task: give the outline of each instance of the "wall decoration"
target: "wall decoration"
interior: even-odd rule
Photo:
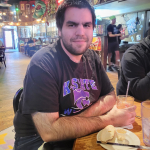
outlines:
[[[21,8],[19,9],[24,10],[25,10],[24,5],[25,4],[21,4]]]
[[[142,20],[144,20],[144,14],[142,14],[141,17]]]
[[[101,51],[101,37],[93,37],[92,43],[91,44],[89,48],[90,49],[98,51]]]
[[[134,42],[134,37],[132,35],[131,38],[132,42]]]
[[[141,40],[141,35],[136,35],[136,40],[139,41]]]
[[[42,17],[46,11],[46,6],[44,2],[42,1],[36,1],[35,6],[35,11],[33,15],[33,18],[38,19]]]
[[[137,27],[135,23],[135,18],[133,18],[128,21],[127,22],[127,27],[129,35],[133,35],[133,34],[137,33]]]
[[[30,4],[26,4],[26,14],[30,14]]]

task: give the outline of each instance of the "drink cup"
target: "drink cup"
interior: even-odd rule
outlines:
[[[134,97],[128,95],[126,98],[126,95],[118,95],[117,98],[117,107],[118,109],[122,109],[133,106],[134,104]]]
[[[144,141],[145,145],[150,146],[150,100],[148,100],[141,103],[141,110],[142,124],[143,139],[143,143]]]

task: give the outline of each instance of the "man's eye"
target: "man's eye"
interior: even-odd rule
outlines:
[[[71,27],[75,27],[75,25],[73,24],[71,24],[67,26]]]
[[[91,27],[91,25],[87,24],[85,24],[84,27]]]

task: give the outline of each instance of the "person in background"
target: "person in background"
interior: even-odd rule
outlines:
[[[117,39],[120,35],[121,37],[121,33],[119,34],[117,33],[117,29],[115,24],[116,22],[116,18],[115,16],[111,16],[110,18],[111,22],[111,24],[109,24],[107,28],[108,44],[108,62],[109,66],[108,69],[109,71],[113,71],[112,67],[111,59],[113,51],[114,52],[115,52],[116,57],[115,64],[113,67],[115,70],[118,70],[119,62],[118,63],[119,57],[119,45]]]
[[[35,38],[34,41],[32,37],[31,36],[28,42],[27,41],[28,46],[27,53],[29,57],[30,55],[30,49],[31,51],[34,47],[33,48],[34,44]]]
[[[121,40],[122,40],[129,37],[129,35],[125,35],[124,33],[124,35],[122,34],[121,33],[121,32],[123,28],[122,29],[122,24],[118,24],[117,29],[118,29],[117,34],[121,34],[121,35],[122,36],[118,36],[118,44],[122,43],[121,42]],[[122,54],[121,57],[119,54],[119,58],[120,62],[122,58]]]
[[[42,45],[43,42],[41,38],[38,38],[38,41],[35,43],[38,44]]]
[[[24,46],[25,50],[25,54],[28,54],[28,50],[29,46],[28,43],[28,39],[25,39]]]
[[[33,39],[32,38],[31,36],[28,42],[28,44],[34,43]]]
[[[135,111],[136,107],[134,106],[124,109],[116,109],[116,98],[114,89],[101,63],[98,55],[92,50],[88,50],[93,38],[93,32],[95,25],[96,16],[95,15],[94,8],[85,0],[64,0],[58,8],[56,15],[56,23],[58,28],[59,40],[52,44],[38,51],[32,58],[27,70],[24,82],[23,92],[19,106],[19,110],[15,113],[14,124],[16,134],[15,139],[15,145],[14,143],[15,150],[36,150],[42,145],[44,141],[48,143],[52,150],[71,150],[73,145],[74,139],[100,130],[110,124],[117,126],[124,126],[133,123],[135,119]]]
[[[118,29],[117,33],[122,35],[120,36],[118,36],[118,42],[120,45],[121,41],[122,40],[129,37],[129,35],[125,35],[121,34],[121,30],[123,29],[122,26],[122,24],[118,24],[117,29]]]
[[[150,35],[150,23],[149,21],[148,26],[149,28],[146,32],[144,36],[145,36],[145,38]]]
[[[117,89],[117,95],[125,95],[126,93],[128,81],[130,81],[130,84],[128,94],[132,96],[138,100],[144,101],[145,100],[150,99],[150,35],[143,40],[143,41],[138,44],[131,46],[124,54],[121,63],[121,71],[119,81],[118,80],[116,91]]]

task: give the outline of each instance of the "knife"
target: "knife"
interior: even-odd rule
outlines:
[[[150,147],[146,146],[134,145],[123,144],[117,143],[112,143],[110,142],[104,143],[100,141],[97,141],[97,143],[104,144],[114,145],[119,146],[125,146],[135,148],[141,149],[145,149],[150,150]]]

